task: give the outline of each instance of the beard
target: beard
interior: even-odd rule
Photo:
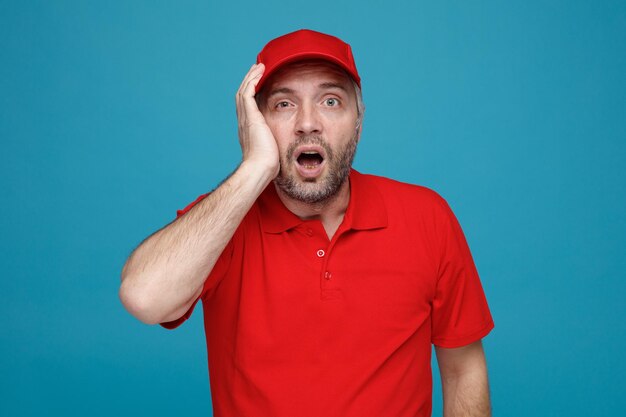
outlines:
[[[290,198],[309,204],[318,204],[331,200],[337,193],[342,185],[348,178],[357,147],[358,137],[356,132],[351,139],[341,148],[335,151],[330,146],[321,136],[301,136],[291,144],[285,153],[281,157],[279,173],[275,180],[276,185]],[[322,146],[325,150],[327,167],[325,176],[301,180],[288,172],[287,168],[294,163],[294,152],[300,145],[312,145]]]

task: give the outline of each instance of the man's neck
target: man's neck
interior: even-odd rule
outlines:
[[[306,203],[292,198],[286,195],[279,187],[274,184],[279,197],[287,209],[303,220],[310,220],[317,219],[321,221],[325,229],[329,239],[331,239],[343,220],[350,198],[350,188],[349,181],[347,178],[337,192],[331,199],[318,203]]]

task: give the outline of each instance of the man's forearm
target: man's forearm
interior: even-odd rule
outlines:
[[[198,203],[187,213],[149,237],[132,253],[122,271],[122,284],[120,288],[120,297],[126,308],[141,321],[148,323],[157,323],[176,319],[181,316],[200,293],[205,280],[221,253],[255,200],[271,180],[271,172],[250,164],[242,163],[230,177],[208,196]]]
[[[491,417],[491,411],[489,393],[488,380],[486,372],[477,371],[475,372],[468,372],[454,376],[442,377],[442,382],[444,410],[444,417]]]

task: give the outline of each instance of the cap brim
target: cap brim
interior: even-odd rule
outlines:
[[[306,52],[304,53],[299,53],[286,57],[281,60],[276,62],[271,68],[266,67],[264,72],[261,78],[255,87],[255,93],[258,93],[263,87],[270,76],[283,66],[295,62],[302,60],[318,58],[335,64],[342,68],[348,75],[360,85],[360,78],[350,70],[345,63],[331,55],[318,52]]]

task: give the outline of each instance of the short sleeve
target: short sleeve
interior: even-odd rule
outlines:
[[[437,228],[440,255],[436,290],[432,306],[432,343],[443,348],[461,347],[476,341],[487,335],[495,326],[486,299],[478,273],[460,224],[445,200],[441,199],[442,203]]]
[[[188,319],[193,312],[196,305],[201,299],[206,300],[210,295],[227,271],[232,257],[233,249],[233,239],[231,239],[217,260],[216,263],[207,277],[205,281],[201,295],[196,299],[186,313],[176,320],[159,324],[166,329],[175,329]],[[177,219],[186,213],[194,206],[209,194],[209,193],[200,196],[193,202],[181,210],[177,210]]]

